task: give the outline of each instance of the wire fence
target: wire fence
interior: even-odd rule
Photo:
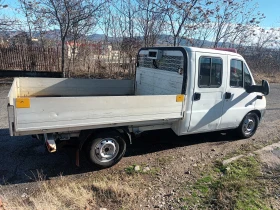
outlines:
[[[21,76],[43,76],[56,77],[59,71],[62,76],[61,67],[61,57],[60,48],[50,47],[42,47],[34,46],[19,45],[10,47],[0,46],[0,77]],[[68,77],[91,78],[133,78],[135,73],[135,58],[129,59],[124,53],[116,59],[113,59],[108,55],[99,54],[90,49],[85,53],[83,49],[79,49],[74,56],[69,56],[70,49],[66,48],[65,53],[64,66],[65,76]]]
[[[42,71],[55,72],[60,71],[59,64],[59,52],[58,48],[49,48],[33,46],[12,46],[10,47],[0,47],[0,70],[11,70],[34,71]]]

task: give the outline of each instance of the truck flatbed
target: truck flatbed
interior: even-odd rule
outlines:
[[[56,132],[65,132],[97,128],[103,127],[130,126],[157,124],[168,124],[182,118],[182,110],[183,102],[176,102],[176,95],[133,95],[133,87],[134,81],[130,80],[110,80],[76,79],[62,79],[30,78],[16,78],[9,93],[8,100],[10,106],[15,106],[14,113],[16,117],[14,122],[10,121],[14,123],[14,133],[17,135],[23,135]],[[23,107],[17,106],[17,103],[21,103],[20,99],[24,103],[29,103],[29,107]]]

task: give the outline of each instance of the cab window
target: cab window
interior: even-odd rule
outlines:
[[[203,87],[214,88],[220,87],[222,82],[222,60],[221,58],[209,57],[201,57],[199,60],[199,79],[198,83],[199,87]]]
[[[238,87],[245,88],[252,85],[252,79],[248,69],[244,62],[239,60],[233,59],[232,59],[230,63],[230,86],[233,87]],[[243,79],[244,77],[244,81]]]
[[[243,65],[242,61],[238,60],[232,59],[230,63],[230,86],[233,87],[243,87]]]

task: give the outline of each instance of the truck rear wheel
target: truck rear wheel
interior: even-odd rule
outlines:
[[[86,149],[85,147],[87,157],[90,162],[95,166],[99,168],[107,168],[112,166],[119,162],[124,155],[126,150],[126,143],[124,139],[120,133],[116,131],[107,131],[109,130],[95,134],[86,144]]]
[[[241,123],[237,129],[237,131],[240,137],[243,138],[249,138],[254,135],[257,129],[259,122],[259,118],[257,114],[253,112],[250,112],[244,117]]]

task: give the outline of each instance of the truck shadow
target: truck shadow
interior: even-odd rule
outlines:
[[[55,153],[48,153],[43,142],[38,140],[36,140],[29,136],[9,137],[9,129],[0,129],[0,185],[32,182],[42,179],[40,178],[49,179],[63,175],[71,175],[89,173],[95,171],[86,160],[83,154],[80,155],[80,167],[75,166],[76,158],[76,146],[73,144],[68,145]],[[222,135],[216,132],[212,133],[199,134],[186,136],[177,136],[170,130],[157,130],[143,133],[140,137],[133,139],[133,144],[128,146],[125,157],[129,157],[152,153],[159,151],[167,150],[175,148],[189,146],[194,144],[198,144],[206,142],[215,142],[218,144],[222,144],[228,141],[236,140],[232,135]]]
[[[218,144],[222,144],[230,141],[239,140],[229,132],[218,132],[204,133],[181,136],[177,136],[171,129],[166,129],[164,130],[160,130],[150,131],[142,133],[140,137],[134,139],[132,145],[128,145],[127,151],[125,156],[127,157],[146,154],[175,148],[179,147],[190,146],[195,144],[199,144],[207,142],[215,142]]]

